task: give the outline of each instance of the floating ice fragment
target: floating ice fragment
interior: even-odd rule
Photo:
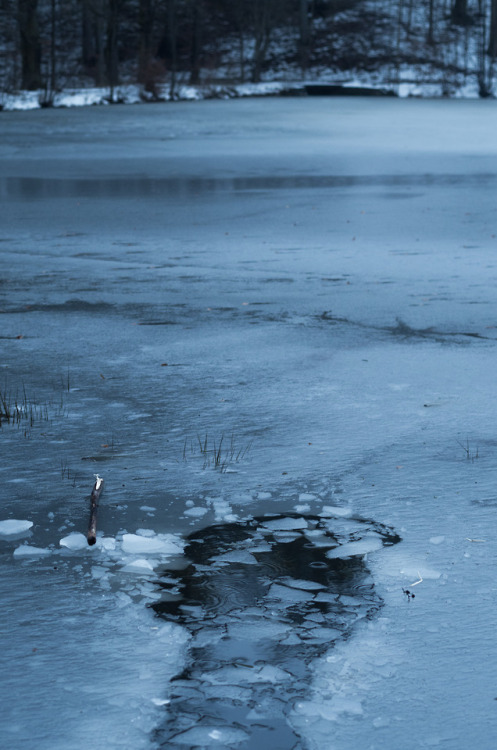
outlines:
[[[349,507],[337,506],[332,506],[326,505],[328,506],[323,506],[322,511],[322,515],[327,516],[332,516],[347,517],[351,515],[352,511]]]
[[[96,548],[98,549],[102,549],[106,551],[111,551],[115,550],[116,546],[116,540],[112,537],[97,537]]]
[[[26,520],[7,519],[7,520],[0,521],[0,536],[9,536],[21,534],[28,531],[33,525],[33,522]]]
[[[138,536],[147,537],[153,537],[157,534],[154,530],[150,529],[138,528],[140,529],[137,529],[136,533]]]
[[[269,597],[292,602],[311,600],[313,596],[311,592],[293,588],[278,584],[271,584],[268,594]]]
[[[91,569],[91,575],[93,579],[98,580],[103,578],[107,576],[109,573],[108,569],[103,566],[94,565]]]
[[[303,493],[299,494],[299,502],[307,501],[311,501],[316,499],[316,495],[311,493]]]
[[[122,547],[124,552],[132,554],[155,554],[159,553],[166,554],[177,554],[182,552],[182,548],[179,545],[176,540],[174,542],[172,536],[164,535],[156,536],[152,538],[140,536],[136,534],[123,534]]]
[[[216,562],[236,563],[247,564],[257,564],[256,558],[248,551],[241,550],[239,551],[235,551],[213,557],[210,559]]]
[[[140,510],[144,511],[145,512],[151,512],[156,511],[156,508],[152,506],[142,505],[144,506],[140,506]]]
[[[326,586],[317,582],[313,581],[297,579],[287,578],[282,581],[284,585],[292,588],[308,590],[310,591],[314,590],[318,590],[326,588]]]
[[[282,517],[277,519],[272,520],[262,521],[262,526],[265,528],[278,531],[283,531],[303,529],[308,527],[307,521],[303,518]]]
[[[174,737],[175,744],[187,745],[191,747],[196,746],[207,747],[207,746],[235,744],[243,742],[249,739],[249,735],[242,730],[230,727],[219,728],[206,726],[196,726]]]
[[[330,559],[344,558],[348,557],[362,555],[382,549],[383,543],[381,539],[377,536],[369,536],[359,541],[346,543],[328,551],[325,555]]]
[[[46,556],[50,555],[52,552],[52,550],[29,545],[23,545],[15,549],[14,553],[14,557],[19,558],[31,558]]]
[[[71,550],[80,550],[88,547],[88,543],[86,537],[82,533],[78,532],[71,532],[70,534],[63,538],[59,541],[60,546],[67,548]]]
[[[126,573],[141,574],[149,574],[154,571],[154,567],[150,561],[142,558],[141,558],[127,564],[121,568],[121,571]]]
[[[200,507],[196,506],[197,507],[192,507],[188,509],[184,512],[184,515],[192,517],[200,517],[206,514],[207,512],[207,508]]]

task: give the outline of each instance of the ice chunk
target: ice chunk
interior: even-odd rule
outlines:
[[[50,555],[52,552],[52,550],[29,545],[23,545],[15,549],[14,553],[14,557],[19,558],[32,558],[46,556]]]
[[[22,534],[26,532],[33,526],[33,522],[26,520],[7,519],[7,520],[0,521],[0,536],[9,536]]]
[[[288,586],[292,588],[308,590],[308,591],[324,589],[326,586],[317,582],[313,581],[289,578],[285,578],[282,582],[286,586]]]
[[[177,554],[182,552],[182,549],[177,542],[172,536],[163,535],[152,537],[146,537],[135,534],[123,534],[122,547],[124,552],[132,554],[155,554],[159,553],[166,554]]]
[[[174,743],[182,745],[207,747],[210,746],[223,746],[235,744],[243,742],[249,739],[249,734],[240,729],[229,727],[196,726],[174,737]]]
[[[152,529],[139,528],[136,532],[136,535],[144,537],[148,537],[150,538],[155,536],[156,532]]]
[[[109,575],[109,570],[103,566],[94,565],[91,569],[91,575],[93,579],[98,580],[102,579],[107,576]]]
[[[71,550],[80,550],[88,547],[88,543],[86,537],[82,533],[78,532],[71,532],[70,534],[60,540],[59,543],[61,547],[65,547]]]
[[[323,506],[322,511],[322,515],[327,516],[332,516],[347,517],[351,515],[352,511],[349,507],[334,506],[330,506],[326,505],[328,506]]]
[[[192,517],[201,517],[207,513],[207,508],[197,506],[187,509],[184,513],[184,515]]]
[[[335,628],[331,628],[321,627],[318,626],[310,629],[309,628],[308,635],[312,640],[317,640],[320,642],[331,642],[334,640],[343,636],[342,632]]]
[[[359,541],[346,543],[328,551],[326,555],[329,559],[344,558],[352,556],[362,555],[379,550],[383,547],[382,540],[377,536],[370,535]]]
[[[269,597],[292,602],[303,601],[311,599],[314,595],[310,592],[297,589],[278,584],[272,584],[269,590],[268,595]]]
[[[303,518],[282,517],[281,518],[265,521],[262,524],[265,528],[277,531],[283,531],[303,529],[308,527],[307,521]]]
[[[248,551],[241,550],[239,551],[235,551],[213,557],[210,559],[216,562],[236,563],[249,564],[257,564],[256,558]]]
[[[149,574],[153,572],[154,568],[153,564],[148,560],[141,558],[127,564],[121,568],[121,571],[126,573],[141,574]]]
[[[260,619],[255,621],[250,622],[242,621],[228,625],[228,633],[231,638],[235,638],[242,641],[252,641],[257,642],[263,639],[277,639],[286,634],[291,630],[291,624],[278,621],[269,621],[264,619]]]
[[[97,549],[100,548],[106,551],[111,551],[115,550],[116,546],[116,540],[112,537],[98,537],[96,544]]]
[[[299,502],[307,501],[311,501],[316,499],[316,495],[311,493],[303,493],[299,494]]]
[[[140,510],[144,511],[145,512],[153,512],[157,509],[156,508],[152,506],[142,505],[144,506],[140,506]]]

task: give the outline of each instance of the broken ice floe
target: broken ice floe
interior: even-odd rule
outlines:
[[[15,549],[13,553],[15,558],[20,558],[27,559],[31,558],[33,559],[47,556],[53,553],[51,549],[37,547],[37,546],[26,545],[22,545]]]
[[[174,692],[160,737],[172,747],[200,737],[206,747],[213,723],[225,732],[243,730],[253,739],[260,732],[262,738],[280,737],[283,725],[288,748],[296,745],[297,738],[284,719],[295,701],[307,694],[310,677],[310,665],[317,657],[348,637],[356,620],[371,616],[381,605],[365,561],[367,553],[401,541],[393,530],[380,524],[340,514],[318,516],[290,513],[285,515],[269,515],[238,522],[217,524],[190,534],[185,552],[188,565],[180,570],[166,569],[159,581],[163,591],[163,597],[151,605],[159,616],[183,625],[192,633],[192,662],[174,684]],[[345,712],[360,713],[360,704],[349,698],[342,705],[338,698],[331,707],[333,717]],[[249,703],[258,707],[248,712],[230,696],[247,689],[242,705]],[[267,697],[275,684],[278,688],[278,698]],[[207,693],[209,697],[208,717],[204,708]],[[223,687],[231,692],[220,694]]]
[[[26,533],[32,528],[33,522],[26,520],[9,519],[0,521],[0,537],[8,537],[24,535]]]

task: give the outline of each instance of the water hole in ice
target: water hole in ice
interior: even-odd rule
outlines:
[[[150,605],[159,617],[185,626],[192,635],[187,668],[173,680],[171,698],[156,738],[161,747],[234,747],[246,750],[289,750],[301,747],[299,738],[286,719],[293,705],[307,695],[311,678],[310,663],[338,642],[349,638],[357,619],[373,616],[382,606],[365,559],[368,553],[399,542],[400,538],[391,527],[356,517],[342,518],[291,513],[283,515],[260,516],[246,521],[218,524],[190,534],[185,551],[187,563],[181,570],[165,569],[161,582],[162,598]]]

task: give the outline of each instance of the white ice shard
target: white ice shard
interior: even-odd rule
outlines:
[[[14,557],[19,558],[32,558],[46,556],[50,555],[52,552],[52,550],[29,545],[22,545],[14,550]]]
[[[380,537],[371,535],[359,541],[346,543],[328,551],[326,555],[329,559],[344,558],[354,556],[362,555],[382,549],[383,543]]]
[[[82,533],[78,532],[72,532],[63,538],[59,542],[60,546],[72,550],[80,550],[88,547],[88,543],[86,537]]]
[[[182,552],[182,548],[176,539],[170,535],[157,535],[153,537],[146,537],[135,534],[123,534],[122,547],[124,552],[132,554],[178,554]]]
[[[21,534],[28,531],[33,525],[33,522],[26,520],[9,519],[0,521],[0,536],[11,536]]]
[[[150,561],[143,558],[141,558],[127,564],[121,568],[121,571],[126,573],[141,574],[149,574],[154,571],[154,567]]]

